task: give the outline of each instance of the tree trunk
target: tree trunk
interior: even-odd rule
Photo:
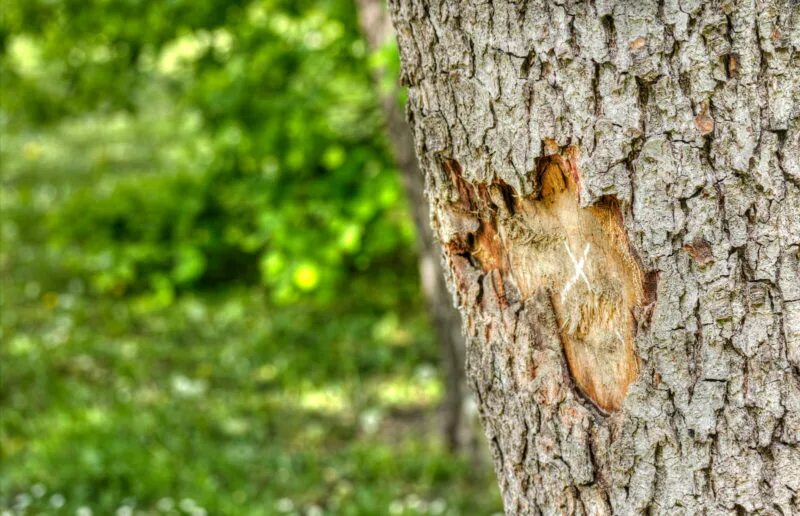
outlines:
[[[464,318],[467,335],[467,374],[478,404],[508,514],[800,514],[800,101],[800,3],[793,1],[519,1],[390,0],[403,65],[402,80],[409,85],[409,115],[450,286]]]
[[[453,304],[445,282],[439,248],[435,242],[431,226],[429,206],[424,194],[424,179],[418,165],[410,130],[400,107],[397,87],[384,91],[386,70],[376,67],[373,71],[373,81],[378,92],[385,121],[387,135],[401,176],[416,230],[419,270],[422,289],[439,345],[445,390],[442,409],[443,435],[446,444],[451,451],[471,450],[474,455],[478,455],[474,410],[471,417],[467,410],[471,396],[467,387],[464,369],[466,345],[462,330],[461,316]],[[374,53],[391,41],[393,30],[382,0],[357,0],[359,22],[369,50]]]

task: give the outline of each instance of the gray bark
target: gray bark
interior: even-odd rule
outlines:
[[[399,103],[397,89],[381,92],[381,86],[384,82],[386,71],[376,67],[373,71],[373,81],[379,94],[389,142],[402,179],[411,214],[416,228],[418,262],[422,291],[426,301],[439,346],[444,383],[444,398],[442,406],[442,434],[447,447],[452,451],[471,450],[473,454],[479,454],[474,419],[467,410],[471,396],[467,388],[464,368],[466,347],[462,329],[461,317],[452,302],[445,280],[439,250],[434,238],[430,222],[430,211],[424,195],[424,180],[418,164],[410,131]],[[382,0],[357,0],[359,23],[370,52],[377,52],[392,39],[393,33],[389,17]]]
[[[402,79],[409,87],[408,111],[448,280],[467,332],[467,374],[477,399],[508,514],[800,514],[800,100],[800,3],[791,0],[533,1],[390,0],[402,61]]]

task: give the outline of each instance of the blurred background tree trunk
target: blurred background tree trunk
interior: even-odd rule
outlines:
[[[800,102],[800,3],[780,0],[703,2],[612,1],[594,2],[390,0],[401,56],[401,80],[409,86],[409,115],[438,235],[467,328],[467,370],[490,443],[506,511],[512,514],[800,514]]]
[[[429,206],[424,191],[424,177],[419,167],[410,130],[401,107],[397,82],[394,77],[390,77],[385,66],[375,65],[372,69],[374,85],[380,99],[388,140],[402,178],[410,210],[416,229],[419,269],[421,284],[440,349],[442,370],[445,384],[444,402],[442,408],[444,441],[452,451],[478,447],[477,428],[474,416],[469,416],[471,397],[465,383],[465,348],[461,317],[455,306],[445,281],[440,248],[435,241],[431,226]],[[384,0],[357,0],[358,15],[361,28],[369,53],[374,54],[394,43],[394,35]]]

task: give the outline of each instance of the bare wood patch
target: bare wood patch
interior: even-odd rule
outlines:
[[[570,148],[563,156],[556,154],[541,159],[536,174],[537,194],[521,198],[506,184],[499,182],[475,185],[463,179],[457,163],[451,161],[443,165],[450,174],[456,195],[448,208],[441,210],[449,220],[440,222],[454,230],[445,233],[445,247],[448,253],[467,256],[485,272],[496,270],[526,300],[545,287],[550,293],[569,370],[577,387],[601,409],[611,411],[619,409],[630,385],[638,374],[639,365],[633,345],[636,329],[635,313],[644,305],[653,301],[645,290],[645,276],[632,254],[617,201],[610,197],[584,210],[579,206],[576,149]],[[457,228],[476,228],[466,233]]]

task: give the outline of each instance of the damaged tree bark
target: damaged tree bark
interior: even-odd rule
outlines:
[[[409,115],[450,286],[464,318],[467,335],[467,373],[479,407],[508,514],[800,514],[800,100],[800,3],[791,0],[729,1],[519,1],[390,0],[403,64],[402,80],[409,86]]]

